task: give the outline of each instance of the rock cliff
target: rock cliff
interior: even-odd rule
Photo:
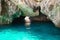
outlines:
[[[60,27],[60,17],[59,19],[60,15],[60,0],[40,0],[39,2],[35,0],[29,0],[31,1],[27,0],[0,0],[0,24],[8,24],[12,22],[13,18],[19,17],[20,15],[27,16],[35,16],[39,15],[37,11],[37,13],[33,11],[34,5],[35,7],[40,6],[41,8],[41,12],[46,15],[47,15],[47,16],[55,25]]]
[[[20,15],[27,16],[35,16],[39,14],[34,13],[32,8],[30,8],[27,4],[26,6],[26,2],[25,4],[22,0],[0,0],[0,24],[8,24],[12,22],[13,18],[20,17]]]
[[[50,21],[51,19],[53,23],[58,27],[60,27],[60,0],[42,0],[40,3],[41,8],[41,12],[49,17]]]

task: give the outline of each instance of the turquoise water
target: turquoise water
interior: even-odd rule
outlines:
[[[16,24],[8,25],[0,26],[0,40],[60,40],[60,29],[55,27],[53,23],[49,22],[41,22],[39,23],[33,23],[30,25],[30,29],[25,29],[27,28],[23,25],[25,24]]]

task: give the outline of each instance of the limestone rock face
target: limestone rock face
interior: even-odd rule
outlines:
[[[20,16],[20,15],[27,16],[35,16],[39,14],[34,13],[32,7],[28,6],[28,4],[26,4],[25,0],[0,0],[0,24],[7,24],[11,23],[13,19]]]
[[[0,24],[7,24],[11,23],[14,17],[17,16],[17,17],[21,14],[19,13],[18,15],[18,12],[16,16],[16,11],[17,13],[19,10],[17,6],[9,0],[0,0]],[[15,16],[13,16],[14,14]]]
[[[41,8],[41,12],[46,15],[47,15],[50,20],[52,20],[52,21],[55,25],[60,27],[60,0],[41,0],[40,2],[36,2],[33,0],[0,0],[0,24],[8,24],[12,22],[13,18],[19,17],[20,15],[27,16],[36,16],[40,14],[36,14],[35,11],[34,13],[32,8],[35,6],[35,7],[40,6]]]
[[[36,2],[35,4],[34,0],[19,0],[16,2],[15,0],[11,0],[14,4],[18,6],[18,8],[24,13],[21,13],[25,16],[36,16],[40,14],[38,12],[34,12],[33,9],[34,4],[36,7]]]
[[[0,15],[1,13],[1,0],[0,1]]]
[[[57,27],[60,27],[60,0],[42,0],[40,3],[41,8],[41,12],[49,17],[52,21]]]

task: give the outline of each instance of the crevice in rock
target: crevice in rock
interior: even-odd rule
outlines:
[[[8,11],[8,6],[7,2],[4,1],[6,0],[1,0],[1,6],[2,8],[1,15],[5,15]]]

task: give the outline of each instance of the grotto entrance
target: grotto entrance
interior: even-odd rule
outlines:
[[[33,10],[35,13],[38,9],[39,15],[34,17],[30,17],[30,20],[33,22],[38,22],[45,21],[49,21],[51,20],[47,19],[47,16],[43,14],[40,10],[41,10],[40,6],[36,7],[34,7]],[[24,18],[26,17],[21,15],[19,18],[14,18],[13,22],[11,23],[13,24],[17,24],[24,23]]]
[[[21,16],[17,18],[15,18],[13,19],[12,24],[17,24],[24,23],[24,20],[25,16]]]

